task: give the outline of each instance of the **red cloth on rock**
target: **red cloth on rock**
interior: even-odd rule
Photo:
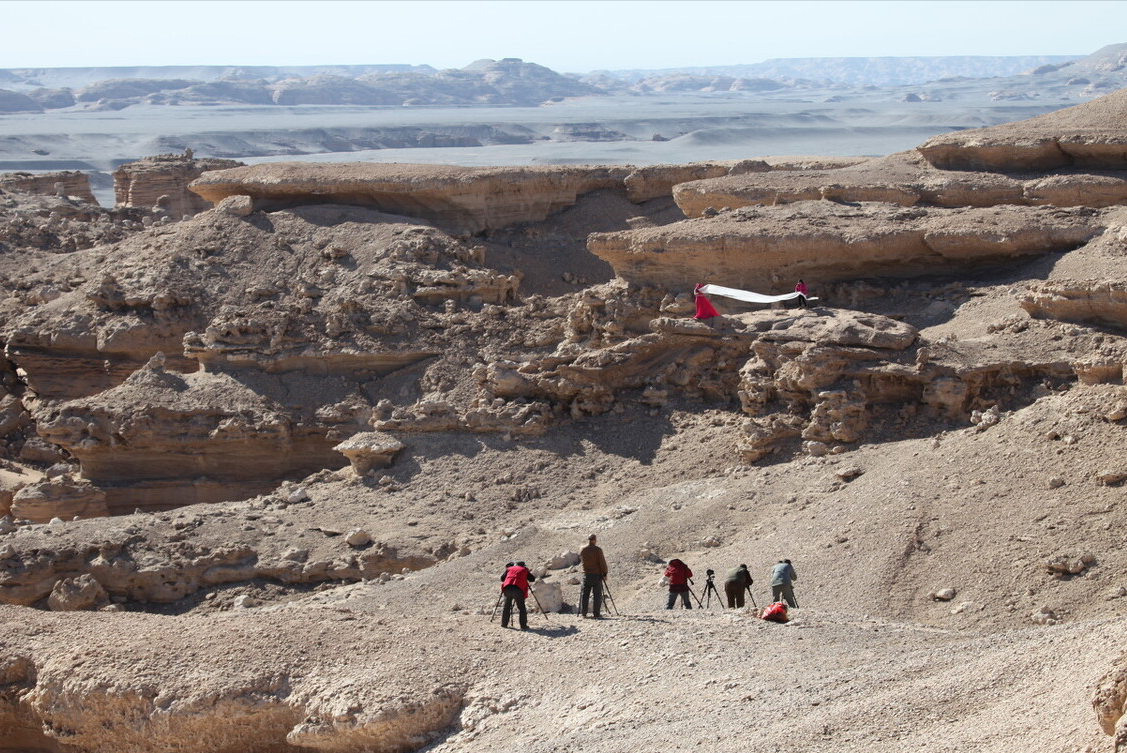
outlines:
[[[789,621],[786,604],[782,602],[775,602],[764,608],[760,619],[781,623],[785,623]]]

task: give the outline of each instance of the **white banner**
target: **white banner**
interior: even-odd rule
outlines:
[[[700,293],[706,295],[716,295],[752,303],[774,303],[798,298],[800,294],[796,292],[772,296],[710,284],[705,284],[698,289]],[[818,298],[807,297],[808,302]]]

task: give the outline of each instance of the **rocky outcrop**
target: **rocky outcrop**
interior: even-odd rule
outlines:
[[[708,177],[775,170],[826,169],[858,163],[854,158],[797,159],[772,161],[743,160],[635,167],[488,167],[476,168],[430,165],[356,163],[269,163],[211,174],[192,183],[191,189],[215,205],[232,196],[249,196],[260,209],[326,202],[375,207],[381,211],[423,219],[453,233],[478,233],[515,224],[542,220],[554,212],[574,204],[579,195],[602,189],[624,190],[631,201],[638,203],[669,195],[675,185]]]
[[[328,559],[311,558],[306,550],[292,549],[282,552],[267,551],[259,547],[235,544],[218,548],[182,546],[174,559],[148,556],[132,542],[105,540],[78,546],[54,546],[54,555],[50,561],[37,558],[33,552],[11,553],[2,557],[3,571],[0,575],[0,603],[30,606],[43,604],[63,581],[85,579],[77,585],[92,581],[109,597],[133,603],[152,604],[173,603],[204,589],[261,578],[292,585],[330,581],[354,582],[408,569],[415,570],[434,565],[433,558],[414,555],[400,555],[395,548],[379,543],[365,547],[358,554]],[[135,556],[148,560],[142,564],[134,560]]]
[[[322,419],[302,418],[226,375],[205,373],[181,375],[166,370],[157,356],[122,384],[95,397],[65,403],[57,412],[39,422],[39,435],[64,448],[78,460],[83,477],[105,489],[105,503],[111,513],[129,511],[136,508],[165,509],[186,504],[244,498],[273,488],[281,479],[344,465],[344,459],[332,450],[342,433],[353,434],[369,416],[359,407],[360,414],[322,412]]]
[[[776,207],[746,207],[717,217],[688,220],[661,227],[590,235],[587,248],[613,266],[617,275],[632,283],[681,290],[691,289],[693,283],[714,281],[727,286],[771,293],[801,278],[821,282],[873,276],[907,277],[963,269],[1078,247],[1102,231],[1099,218],[1089,210],[1024,207],[947,209],[902,208],[881,204],[849,207],[830,202],[804,202]]]
[[[681,183],[672,189],[674,199],[687,217],[700,217],[707,209],[772,206],[802,201],[825,200],[839,203],[882,202],[903,206],[986,207],[1004,204],[1103,207],[1127,203],[1127,174],[1100,174],[1070,170],[1047,175],[1009,176],[995,173],[939,170],[913,151],[873,160],[863,164],[834,170],[774,171],[764,174],[730,176]]]
[[[1114,738],[1114,753],[1121,753],[1127,749],[1127,700],[1127,657],[1120,657],[1115,667],[1101,678],[1092,702],[1100,726],[1104,733]]]
[[[182,155],[172,154],[160,155],[125,164],[115,170],[113,175],[116,206],[124,207],[137,207],[156,210],[176,220],[210,209],[213,203],[188,190],[189,185],[206,172],[234,168],[244,164],[235,160],[208,158],[194,158],[189,150]]]
[[[0,721],[5,722],[5,746],[12,750],[138,753],[147,750],[178,750],[187,753],[272,753],[312,749],[339,752],[401,753],[436,742],[461,712],[468,683],[449,679],[468,677],[470,663],[446,658],[421,662],[392,635],[334,642],[357,665],[380,664],[379,678],[327,669],[341,657],[328,647],[294,648],[293,637],[309,630],[310,620],[293,614],[262,614],[249,610],[223,617],[179,619],[176,630],[168,630],[168,616],[122,614],[111,635],[96,628],[98,615],[68,614],[66,622],[73,642],[82,641],[100,661],[84,661],[67,651],[44,651],[33,636],[51,631],[48,614],[36,613],[20,620],[22,629],[12,636],[22,647],[6,655],[0,665]],[[326,609],[317,617],[321,626],[341,629],[343,620],[356,620],[348,611]],[[412,642],[429,657],[436,657],[441,645],[435,638],[423,637]],[[212,672],[185,671],[185,661],[206,664]],[[15,610],[3,609],[6,622]]]
[[[1127,282],[1102,280],[1052,280],[1031,285],[1020,301],[1022,308],[1035,317],[1074,322],[1092,322],[1113,327],[1120,330],[1127,330]]]
[[[15,518],[36,523],[46,523],[57,517],[65,521],[80,518],[102,517],[109,514],[104,491],[88,482],[68,477],[63,477],[26,485],[13,494],[10,514]]]
[[[1055,169],[1065,167],[1112,170],[1127,170],[1127,134],[1123,133],[1122,124],[1127,114],[1127,90],[1121,90],[1095,100],[1029,119],[987,128],[958,131],[934,137],[918,147],[919,152],[936,167],[952,170],[989,170],[1007,172]]]
[[[387,467],[393,462],[395,457],[404,447],[403,443],[390,435],[380,432],[361,432],[333,448],[347,457],[356,475],[364,475],[373,469]]]
[[[260,207],[326,203],[343,203],[374,207],[385,212],[421,218],[453,233],[476,233],[517,223],[543,220],[547,215],[573,204],[579,195],[600,189],[619,188],[630,169],[612,167],[490,167],[474,168],[449,166],[360,163],[270,163],[223,171],[203,176],[192,184],[191,189],[209,202],[216,203],[231,195],[250,195]]]
[[[766,163],[759,161],[729,161],[713,163],[693,163],[682,165],[655,165],[636,169],[625,176],[624,181],[628,198],[636,203],[670,195],[674,186],[684,182],[729,175],[736,164],[744,164],[752,162],[763,166],[763,170],[771,169]]]
[[[91,190],[88,174],[77,171],[62,171],[45,173],[0,173],[0,189],[4,190],[63,197],[70,197],[93,204],[98,204]]]

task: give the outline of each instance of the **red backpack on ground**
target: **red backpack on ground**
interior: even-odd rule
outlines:
[[[775,602],[764,608],[760,619],[781,623],[785,623],[789,621],[787,610],[787,605],[783,602]]]

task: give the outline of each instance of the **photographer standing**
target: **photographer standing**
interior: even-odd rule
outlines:
[[[579,552],[584,574],[582,583],[580,611],[581,617],[586,618],[589,600],[593,594],[593,619],[602,619],[601,612],[603,589],[603,583],[608,573],[608,568],[602,549],[597,546],[597,538],[595,534],[590,534],[588,545]]]
[[[688,582],[693,576],[691,569],[679,559],[672,559],[664,573],[664,578],[668,580],[669,593],[667,600],[666,609],[672,609],[678,595],[681,597],[684,609],[692,609]]]
[[[725,592],[729,608],[743,608],[745,604],[745,591],[749,590],[753,582],[746,564],[741,564],[727,573],[724,584]]]

